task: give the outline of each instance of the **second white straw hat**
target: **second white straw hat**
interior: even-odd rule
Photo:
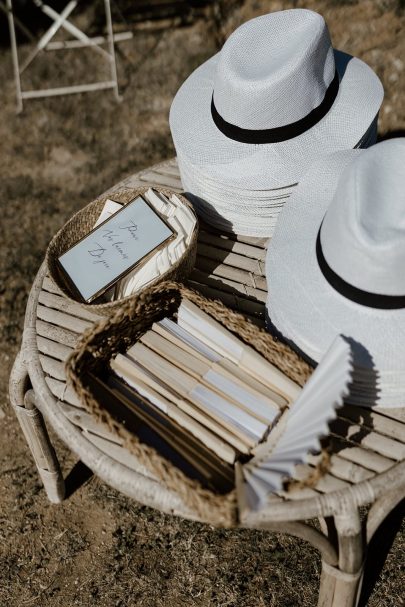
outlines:
[[[269,246],[266,262],[266,272],[269,292],[268,313],[271,321],[280,332],[310,358],[318,362],[337,334],[341,334],[352,340],[357,356],[358,377],[364,378],[363,396],[371,402],[370,378],[374,375],[376,382],[375,403],[385,406],[404,406],[405,400],[405,139],[392,139],[378,144],[366,150],[353,150],[334,154],[314,165],[299,185],[295,194],[284,210]]]

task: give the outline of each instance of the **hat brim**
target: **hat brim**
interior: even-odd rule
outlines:
[[[313,162],[329,153],[355,147],[364,135],[379,111],[383,97],[383,87],[378,77],[368,65],[356,58],[335,50],[335,61],[340,81],[339,91],[331,108],[324,118],[313,127],[298,137],[278,143],[266,144],[252,144],[240,143],[228,138],[216,127],[211,114],[211,103],[215,75],[219,54],[212,57],[193,72],[180,88],[173,101],[170,113],[170,126],[176,150],[183,160],[203,169],[205,174],[235,187],[259,189],[275,188],[296,183]]]
[[[295,194],[283,210],[268,249],[266,261],[266,272],[268,284],[268,313],[271,321],[284,337],[292,342],[314,361],[318,363],[338,333],[350,337],[365,348],[361,364],[377,372],[403,374],[405,355],[405,309],[386,310],[371,308],[352,302],[331,287],[320,270],[316,254],[316,240],[321,223],[336,190],[338,180],[345,166],[360,154],[362,150],[350,150],[333,154],[313,166],[301,182]],[[380,398],[382,403],[384,396],[382,392]]]

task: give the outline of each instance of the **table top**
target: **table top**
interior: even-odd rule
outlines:
[[[76,395],[66,383],[64,362],[82,333],[100,318],[93,310],[67,300],[47,274],[43,263],[35,280],[29,297],[21,352],[37,397],[37,406],[64,442],[103,480],[141,503],[189,518],[195,517],[177,495],[163,488],[122,445],[119,439],[97,423],[83,408]],[[388,488],[396,489],[403,481],[405,470],[405,408],[372,410],[367,408],[345,405],[331,426],[331,456],[329,472],[320,478],[314,487],[301,488],[299,483],[314,471],[319,456],[311,455],[307,464],[297,466],[293,477],[298,481],[287,490],[270,497],[268,507],[258,514],[252,515],[247,523],[254,524],[254,519],[277,521],[300,520],[317,516],[329,516],[339,511],[343,503],[363,504],[373,502]],[[208,297],[220,299],[229,307],[243,313],[259,326],[263,327],[267,289],[264,267],[267,240],[219,233],[201,225],[196,265],[188,284]],[[118,188],[148,185],[165,186],[181,192],[181,183],[175,159],[131,176],[108,191],[111,196]]]

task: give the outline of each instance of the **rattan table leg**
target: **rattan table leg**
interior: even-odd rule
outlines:
[[[323,560],[318,602],[318,607],[356,607],[360,593],[363,570],[362,566],[357,573],[348,573],[343,571],[337,567],[332,567]]]
[[[65,489],[64,481],[55,451],[50,441],[43,417],[35,405],[35,397],[33,390],[29,390],[29,377],[20,353],[15,361],[10,378],[10,400],[15,412],[35,462],[49,500],[54,503],[59,503],[64,499]]]
[[[329,539],[326,525],[321,526],[321,532],[311,525],[299,521],[281,522],[261,521],[251,525],[252,528],[261,529],[266,529],[274,532],[287,533],[293,536],[298,537],[308,542],[320,552],[323,563],[319,596],[318,607],[336,607],[340,604],[333,602],[334,598],[336,579],[336,572],[339,572],[338,563],[338,556],[333,542]],[[245,523],[243,526],[251,527]]]
[[[360,593],[363,574],[364,548],[363,530],[358,507],[352,502],[346,504],[341,513],[335,515],[334,520],[336,536],[338,544],[339,560],[338,565],[332,566],[323,559],[318,603],[318,607],[356,607]]]
[[[368,514],[367,521],[367,544],[369,544],[373,538],[374,535],[380,526],[394,509],[405,497],[405,478],[403,485],[394,490],[388,491],[382,496],[374,502]]]

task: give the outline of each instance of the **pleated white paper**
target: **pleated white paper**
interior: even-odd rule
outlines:
[[[243,482],[242,490],[249,508],[256,510],[262,507],[270,494],[281,490],[286,479],[292,476],[296,465],[306,463],[308,454],[321,449],[320,439],[328,434],[328,423],[336,417],[336,409],[341,406],[349,391],[353,367],[350,345],[340,335],[335,340],[300,393],[297,399],[290,408],[285,421],[279,422],[285,425],[269,435],[268,440],[257,448],[255,455],[250,461],[241,467]]]

